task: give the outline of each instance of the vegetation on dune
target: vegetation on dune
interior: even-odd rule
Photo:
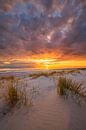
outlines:
[[[39,91],[35,89],[38,89],[33,87],[28,91],[28,94],[26,90],[27,84],[26,80],[19,78],[14,77],[16,76],[3,76],[0,80],[1,85],[2,87],[0,88],[6,90],[2,92],[4,93],[1,95],[1,99],[5,102],[2,103],[4,103],[4,107],[3,108],[2,113],[5,115],[12,110],[14,109],[12,108],[17,108],[17,107],[19,108],[23,106],[30,106],[32,104],[35,97],[35,96],[39,94],[38,92]]]
[[[62,76],[66,74],[76,74],[81,72],[77,69],[73,69],[71,70],[63,70],[59,71],[45,72],[37,73],[29,74],[29,78],[30,76],[33,80],[34,79],[41,77],[41,76],[48,77],[56,75],[58,76]]]
[[[31,74],[28,76],[33,78],[32,79],[38,78],[42,76],[47,77],[51,75],[48,73],[37,73],[35,74]]]
[[[2,76],[0,79],[0,84],[1,88],[5,88],[4,95],[4,97],[2,94],[1,98],[4,98],[5,103],[9,108],[13,107],[17,105],[21,106],[24,105],[28,105],[32,104],[32,99],[34,94],[35,95],[36,93],[34,89],[34,91],[30,90],[32,92],[27,92],[30,94],[28,98],[26,89],[27,85],[27,82],[22,78],[17,77],[13,76]]]
[[[14,80],[16,78],[13,76],[2,76],[1,78],[0,76],[0,80]]]
[[[19,97],[18,92],[16,87],[10,86],[9,88],[8,86],[7,95],[6,93],[5,99],[8,105],[12,106],[16,104],[19,100]]]
[[[86,91],[83,87],[82,89],[82,83],[77,83],[79,82],[74,81],[71,79],[69,79],[65,77],[59,77],[58,82],[57,90],[58,90],[59,95],[64,95],[69,94],[67,92],[69,91],[70,92],[75,96],[82,97],[80,98],[85,98],[86,100]]]
[[[70,74],[77,74],[78,73],[79,75],[80,71],[81,70],[75,69],[71,69],[73,70],[69,70],[65,73]]]
[[[5,97],[5,100],[8,105],[9,106],[13,107],[14,106],[18,103],[20,103],[24,105],[28,104],[27,103],[27,98],[25,88],[24,89],[18,88],[18,80],[14,79],[10,79],[12,80],[9,80],[9,85],[8,85]]]
[[[33,79],[41,77],[41,76],[48,77],[52,76],[58,72],[54,71],[51,71],[53,72],[47,72],[35,73],[29,75],[29,77],[31,77]]]
[[[79,70],[86,70],[86,68],[79,68]]]

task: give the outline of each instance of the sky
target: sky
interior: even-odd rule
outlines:
[[[52,69],[65,68],[69,68],[86,67],[86,0],[0,0],[0,68],[25,68],[34,69]]]

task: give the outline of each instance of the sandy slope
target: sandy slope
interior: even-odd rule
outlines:
[[[55,88],[56,80],[57,79],[55,76],[55,81],[53,78],[39,77],[41,78],[33,79],[29,78],[25,78],[24,81],[27,82],[27,87],[26,87],[28,94],[28,96],[30,96],[29,92],[31,91],[34,86],[34,89],[39,93],[35,95],[33,101],[33,105],[30,107],[23,107],[19,109],[16,108],[2,118],[0,122],[0,130],[86,130],[86,106],[79,106],[73,102],[65,99],[63,97],[59,97],[57,94],[56,87]],[[64,76],[68,76],[66,77],[71,78],[78,81],[83,81],[85,88],[86,82],[86,71],[81,71],[80,73],[76,74],[68,74]],[[2,105],[1,103],[0,106]]]

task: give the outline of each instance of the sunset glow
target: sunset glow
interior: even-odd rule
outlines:
[[[86,17],[85,13],[86,9],[84,8],[85,2],[83,1],[76,2],[76,0],[70,1],[69,2],[64,0],[65,1],[46,0],[40,1],[42,0],[29,0],[25,1],[19,0],[18,1],[14,0],[12,2],[8,1],[4,1],[0,3],[0,68],[18,68],[39,69],[50,69],[69,68],[86,67]]]

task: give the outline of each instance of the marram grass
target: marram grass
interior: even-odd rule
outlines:
[[[16,105],[18,103],[22,103],[20,104],[26,105],[27,103],[27,97],[25,89],[21,90],[23,89],[18,88],[18,81],[14,79],[10,79],[12,80],[9,80],[9,87],[8,85],[5,97],[5,100],[9,107],[10,105],[11,107]]]
[[[64,77],[59,77],[58,82],[57,88],[59,95],[66,95],[69,90],[72,94],[73,94],[77,96],[79,96],[85,98],[86,98],[86,92],[84,88],[82,88],[82,83],[74,81],[71,79]]]

